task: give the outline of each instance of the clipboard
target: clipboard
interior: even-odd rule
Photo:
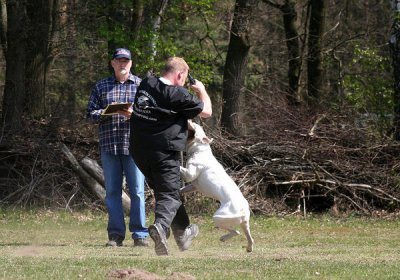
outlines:
[[[102,113],[102,115],[110,115],[117,114],[117,111],[121,110],[125,110],[129,109],[132,105],[134,103],[128,102],[126,103],[117,103],[109,104],[106,108]]]

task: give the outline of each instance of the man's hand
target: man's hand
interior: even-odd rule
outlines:
[[[129,119],[131,116],[133,110],[131,107],[128,109],[122,110],[118,110],[117,113],[124,116]]]
[[[199,80],[195,80],[196,82],[195,84],[191,84],[190,87],[194,90],[196,94],[206,91],[205,88],[204,84],[200,81]]]
[[[196,79],[196,83],[191,85],[191,87],[200,100],[203,101],[204,104],[203,111],[198,115],[203,118],[207,118],[211,117],[212,113],[212,107],[210,98],[208,95],[204,85],[201,81],[197,80]]]

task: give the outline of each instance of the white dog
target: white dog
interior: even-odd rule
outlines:
[[[220,240],[224,242],[232,237],[241,234],[233,227],[240,225],[247,239],[247,244],[246,248],[247,252],[252,252],[254,241],[250,233],[249,221],[250,217],[250,213],[249,206],[247,201],[236,184],[213,155],[210,145],[211,140],[206,135],[202,127],[195,123],[189,120],[189,136],[186,148],[187,159],[186,168],[181,166],[181,175],[186,182],[191,182],[191,185],[181,188],[182,193],[197,190],[206,196],[214,198],[220,202],[220,206],[213,216],[213,221],[218,228],[229,230],[229,233],[222,236]],[[190,131],[194,132],[194,137],[190,137]]]

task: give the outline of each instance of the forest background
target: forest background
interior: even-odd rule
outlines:
[[[86,102],[95,81],[111,74],[109,64],[114,47],[127,47],[133,52],[133,72],[141,77],[151,74],[159,75],[159,67],[166,57],[174,55],[184,57],[190,66],[192,75],[205,83],[213,102],[213,118],[202,122],[207,133],[215,139],[213,145],[214,153],[237,183],[249,201],[253,212],[265,214],[284,214],[301,213],[305,215],[310,211],[329,211],[335,214],[356,213],[367,215],[396,212],[400,205],[400,160],[400,1],[306,0],[187,0],[102,0],[36,0],[30,1],[0,0],[0,44],[0,99],[1,103],[0,164],[0,206],[73,208],[104,207],[101,199],[93,193],[93,183],[85,184],[79,164],[75,166],[65,155],[66,151],[78,161],[89,158],[98,160],[97,128],[85,120]],[[192,193],[189,197],[191,211],[203,211],[213,207],[216,202]],[[148,206],[152,203],[152,194],[148,191]]]

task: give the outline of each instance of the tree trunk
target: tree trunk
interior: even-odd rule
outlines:
[[[5,131],[12,131],[21,127],[25,93],[25,81],[26,47],[27,31],[24,24],[27,22],[26,13],[26,1],[7,0],[7,39],[6,62],[6,70],[5,85],[2,109],[2,126]]]
[[[168,5],[168,0],[163,0],[156,3],[154,2],[148,4],[147,11],[152,11],[147,14],[147,19],[145,23],[146,29],[150,35],[147,48],[148,63],[152,66],[147,73],[148,76],[154,74],[154,68],[153,70],[155,56],[157,55],[157,50],[156,46],[159,39],[159,32],[161,24],[162,17]]]
[[[391,53],[392,57],[392,62],[394,81],[393,99],[394,107],[394,119],[393,123],[394,139],[396,140],[400,140],[400,0],[392,0],[392,7],[394,11],[394,21],[392,27],[392,34],[390,40]]]
[[[59,16],[57,12],[58,4],[58,0],[40,0],[22,1],[8,0],[6,4],[7,6],[7,24],[2,26],[7,26],[6,77],[6,83],[4,92],[3,107],[3,123],[6,129],[17,129],[21,126],[22,120],[22,115],[27,115],[35,117],[42,116],[45,112],[45,99],[46,79],[49,62],[51,61],[51,44],[53,41],[55,19]]]
[[[134,41],[138,38],[139,30],[140,32],[143,23],[144,17],[144,0],[132,0],[132,9],[133,9],[132,13],[131,32],[131,37]]]
[[[6,57],[6,44],[7,38],[6,40],[7,24],[7,13],[6,0],[0,0],[0,41],[1,51],[3,52],[3,56]]]
[[[282,7],[283,19],[285,31],[286,39],[286,43],[288,50],[288,61],[289,65],[288,74],[289,88],[288,97],[288,104],[295,105],[299,103],[298,93],[299,85],[300,72],[301,68],[300,47],[299,37],[296,26],[297,14],[295,6],[296,1],[292,0],[286,0]]]
[[[244,87],[246,67],[250,48],[250,44],[248,36],[250,25],[250,21],[252,14],[252,10],[256,5],[258,1],[256,0],[236,0],[233,21],[230,33],[230,38],[223,76],[223,103],[221,121],[221,125],[226,131],[235,135],[240,135],[242,131],[240,125],[241,121],[240,114],[240,97]]]
[[[168,0],[162,0],[159,7],[158,12],[155,17],[153,22],[152,31],[154,32],[154,36],[153,36],[151,41],[150,42],[150,47],[152,56],[149,58],[153,61],[157,53],[156,48],[156,44],[158,40],[159,28],[160,30],[161,22],[161,18],[164,13],[166,9],[168,4]]]
[[[29,20],[27,27],[29,31],[28,37],[29,47],[27,54],[26,77],[26,112],[33,117],[42,117],[46,112],[46,108],[45,104],[46,98],[46,81],[48,69],[48,66],[52,60],[50,47],[54,39],[54,31],[58,14],[58,0],[30,0],[28,3],[27,8]]]
[[[107,18],[106,16],[108,30],[113,30],[114,28],[117,24],[120,19],[120,14],[118,13],[118,9],[116,8],[117,4],[114,0],[106,0],[105,3],[106,3],[107,11]],[[115,39],[114,40],[114,36],[113,36],[108,40],[107,44],[108,48],[108,53],[111,54],[118,47],[127,47],[125,46],[119,46]],[[109,65],[110,74],[111,73],[113,73],[113,69],[111,65]]]
[[[300,48],[300,42],[296,24],[297,17],[296,4],[296,0],[285,0],[284,4],[279,4],[273,1],[269,0],[263,0],[263,2],[278,9],[282,12],[285,32],[285,36],[288,53],[288,85],[289,83],[287,98],[289,105],[297,105],[299,102],[299,83],[301,67]]]
[[[69,78],[64,82],[65,86],[65,90],[63,94],[66,98],[66,102],[64,108],[61,109],[63,117],[65,118],[72,122],[72,121],[76,120],[76,113],[78,113],[77,102],[77,98],[76,93],[80,90],[77,87],[76,83],[71,83]],[[77,0],[66,0],[65,16],[64,21],[66,28],[66,38],[70,45],[77,45],[77,34],[79,34],[78,29],[76,22],[75,12],[77,8]],[[77,74],[76,67],[78,63],[77,53],[74,48],[67,48],[65,51],[65,56],[69,62],[66,66],[66,71],[67,77],[74,79],[78,79],[79,78]]]
[[[310,13],[309,31],[308,46],[307,68],[308,78],[308,94],[310,98],[310,105],[314,105],[319,103],[322,90],[323,82],[322,55],[322,40],[324,28],[324,15],[325,1],[317,0],[310,0],[310,7],[309,5]]]

